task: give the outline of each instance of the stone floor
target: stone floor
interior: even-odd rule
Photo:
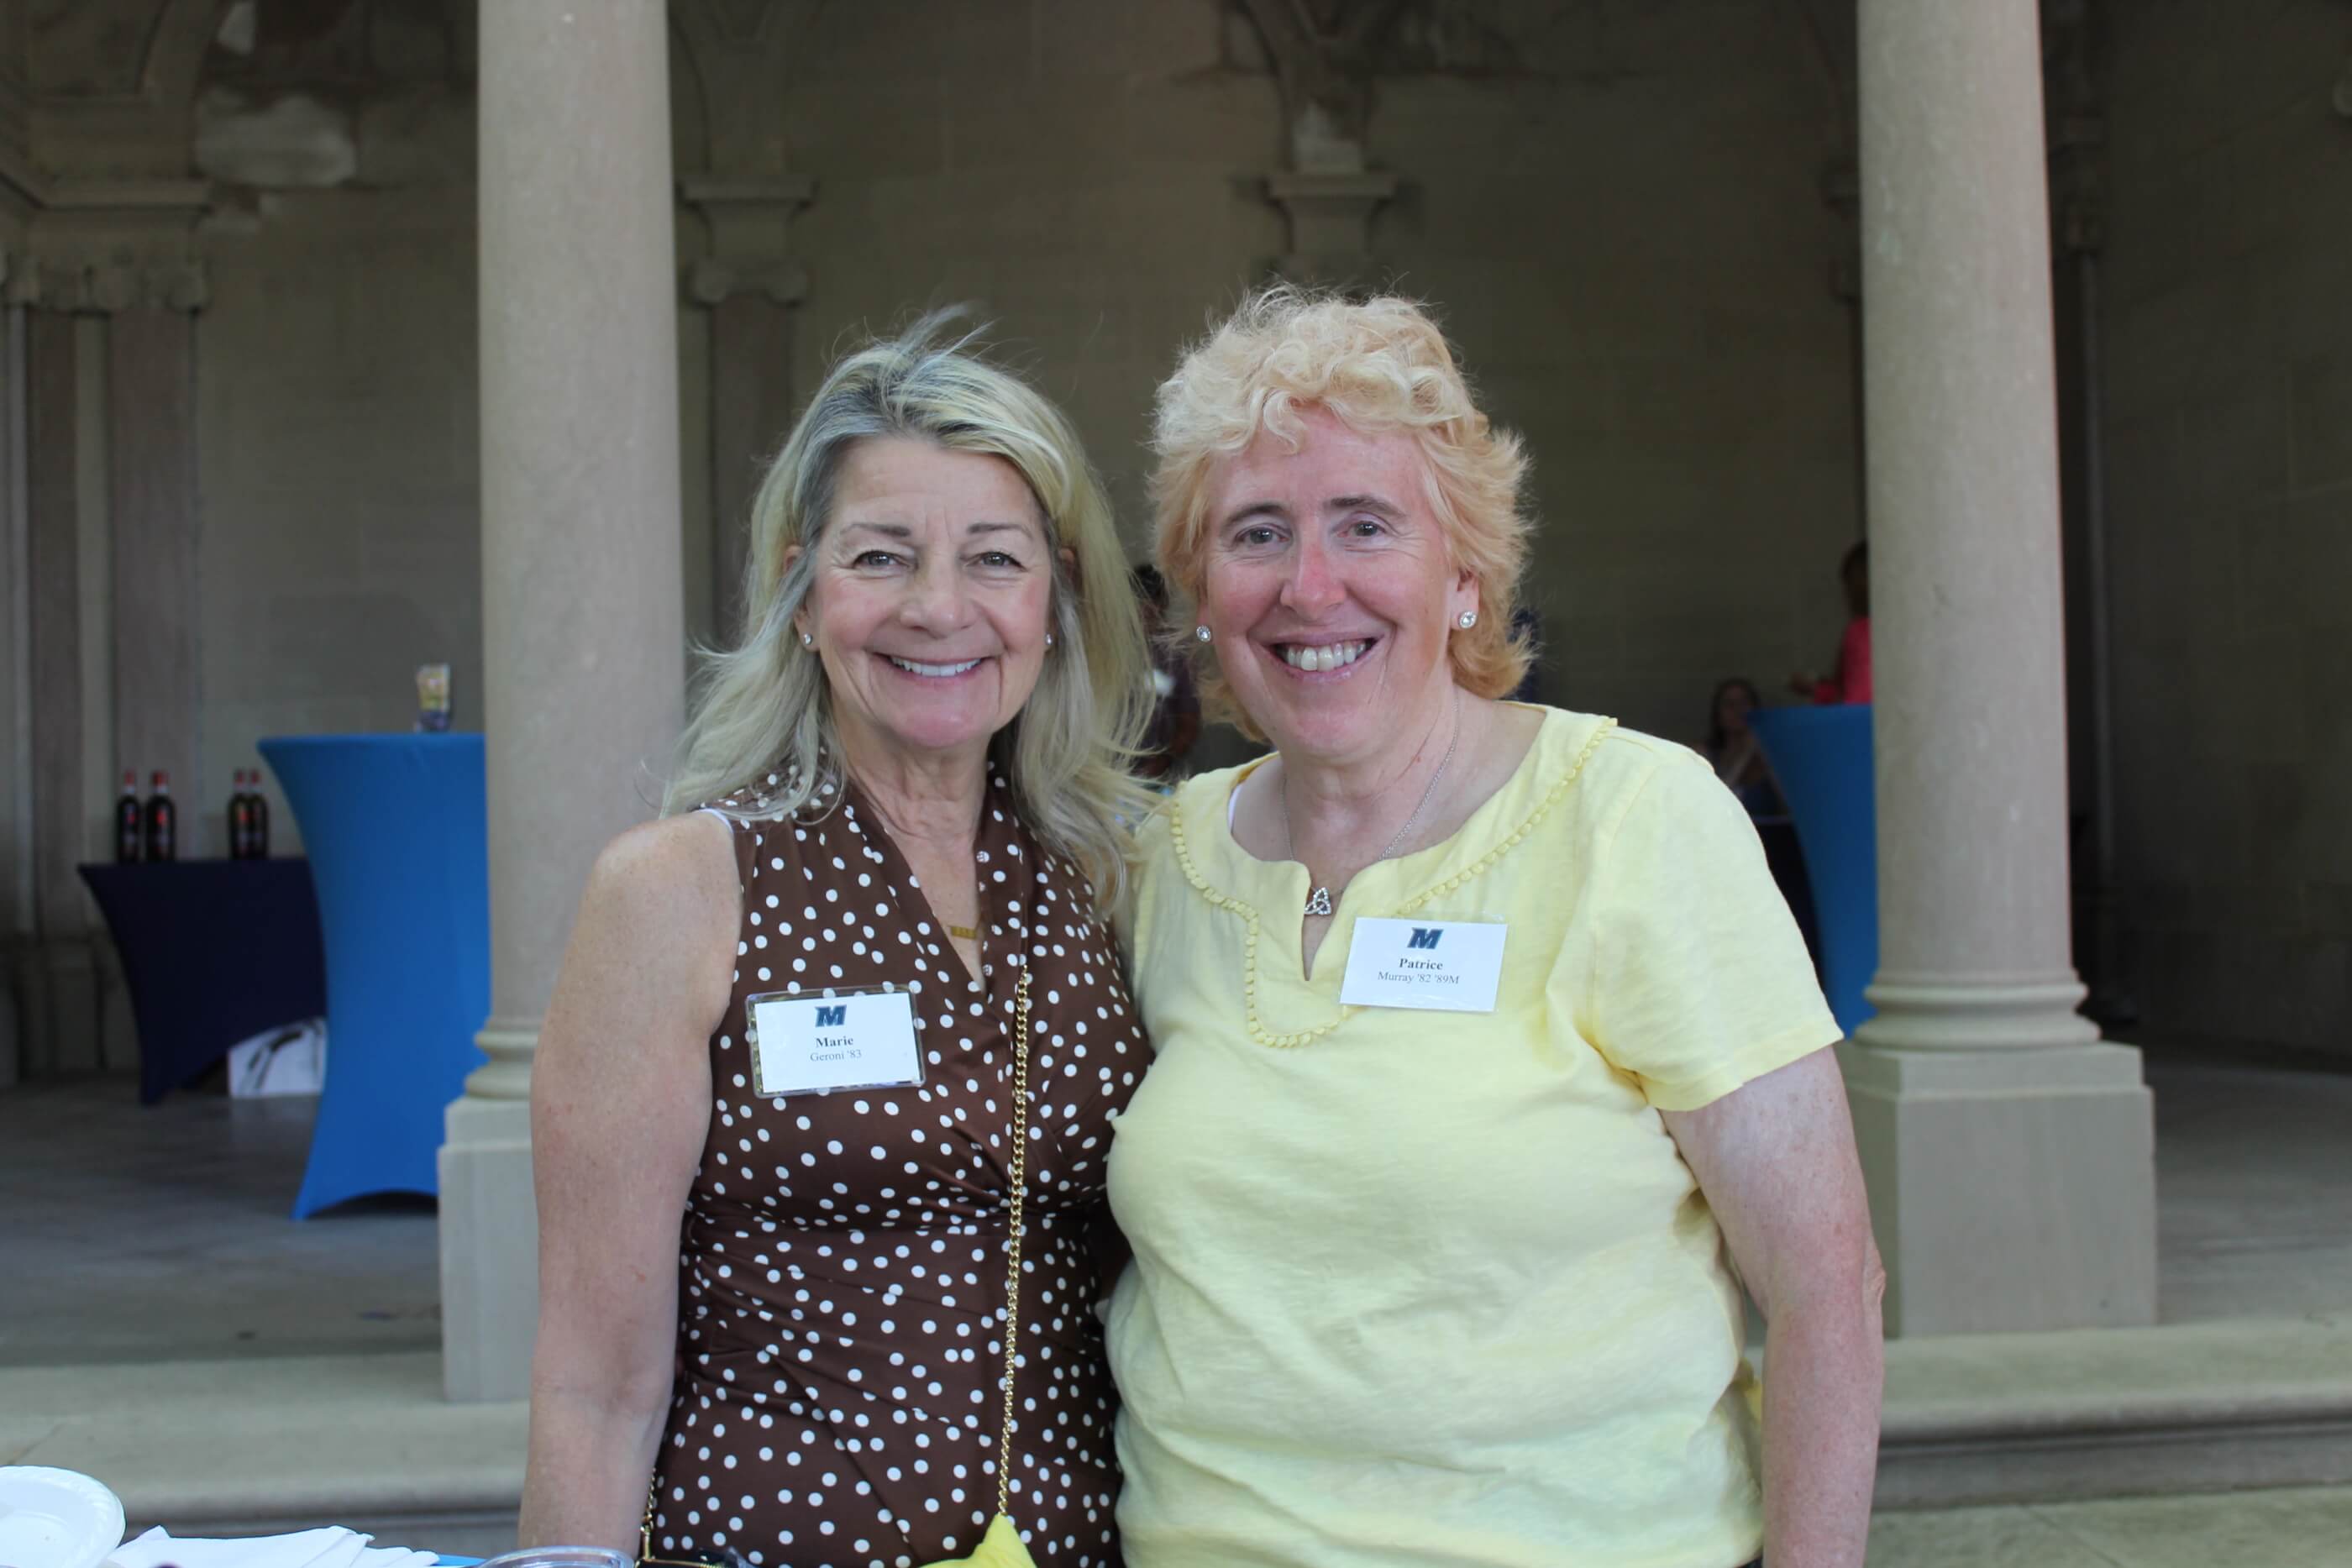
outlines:
[[[1871,1568],[2344,1568],[2352,1563],[2352,1488],[2321,1488],[2147,1499],[2127,1499],[2026,1507],[2000,1507],[1878,1514],[1873,1523],[1868,1560]]]
[[[428,1349],[439,1346],[437,1224],[430,1199],[394,1196],[351,1204],[302,1222],[289,1218],[307,1153],[314,1099],[232,1100],[220,1094],[182,1093],[143,1109],[127,1078],[31,1085],[0,1092],[0,1193],[5,1193],[6,1266],[0,1266],[0,1365]]]
[[[2179,1323],[2250,1316],[2281,1318],[2352,1311],[2352,1074],[2243,1068],[2151,1053],[2145,1071],[2156,1095],[2160,1320]]]
[[[330,1516],[450,1550],[493,1550],[510,1525],[525,1413],[520,1406],[452,1407],[439,1399],[436,1239],[431,1204],[404,1197],[361,1202],[299,1223],[288,1218],[308,1141],[310,1103],[184,1095],[142,1110],[125,1081],[29,1087],[0,1094],[0,1461],[62,1464],[99,1474],[182,1534],[245,1532]],[[2340,1326],[2352,1302],[2352,1078],[2151,1057],[2147,1074],[2158,1093],[2163,1318],[2265,1340],[2282,1324],[2324,1336],[2321,1356],[2296,1355],[2302,1377],[2346,1375]],[[2013,1506],[1883,1511],[1874,1525],[1871,1563],[1887,1568],[2352,1568],[2352,1489],[2332,1486]],[[1900,1368],[1910,1416],[1986,1381],[1930,1358]],[[1961,1342],[1923,1342],[1913,1349],[1968,1349]]]
[[[181,1094],[142,1109],[128,1081],[110,1079],[32,1086],[0,1093],[0,1191],[7,1194],[9,1267],[0,1270],[0,1364],[416,1350],[439,1343],[436,1226],[429,1201],[394,1197],[351,1204],[299,1223],[288,1218],[307,1147],[312,1102]],[[2147,1071],[2158,1095],[2162,1321],[2303,1317],[2352,1307],[2352,1161],[2344,1154],[2352,1120],[2352,1075],[2257,1070],[2152,1056]]]

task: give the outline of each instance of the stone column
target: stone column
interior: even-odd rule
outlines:
[[[479,160],[483,583],[493,1011],[478,1038],[489,1058],[450,1109],[440,1162],[446,1393],[458,1402],[524,1396],[537,1306],[536,1218],[530,1180],[528,1104],[531,1052],[588,866],[606,839],[648,816],[680,726],[684,680],[674,226],[666,20],[661,0],[501,0],[480,15]]]
[[[2070,951],[2063,664],[2049,243],[2035,0],[1863,0],[1860,12],[1861,140],[1868,486],[1872,529],[1881,967],[1868,995],[1879,1012],[1842,1051],[1880,1242],[1889,1265],[1888,1332],[1915,1334],[2150,1323],[2156,1309],[2151,1107],[2136,1050],[2103,1042],[2084,1018]]]
[[[1372,272],[1369,234],[1373,213],[1398,192],[1395,174],[1367,168],[1366,151],[1376,65],[1403,8],[1402,0],[1344,0],[1307,7],[1289,0],[1244,0],[1276,77],[1283,102],[1289,169],[1265,177],[1265,194],[1283,212],[1289,235],[1289,250],[1274,264],[1278,274],[1293,281],[1344,287]]]
[[[80,594],[79,394],[74,317],[59,311],[19,308],[10,312],[25,325],[26,518],[31,682],[30,738],[36,936],[26,977],[29,1071],[100,1063],[100,972],[89,937],[87,896],[75,867],[89,852],[86,825],[89,801],[113,780],[92,786],[84,777],[84,678]]]
[[[198,487],[195,443],[195,313],[206,301],[205,272],[188,247],[204,190],[191,182],[96,185],[76,193],[72,206],[43,214],[32,251],[13,262],[0,294],[22,325],[23,471],[32,699],[23,737],[30,753],[35,931],[23,975],[29,1050],[26,1067],[39,1074],[119,1068],[135,1061],[135,1041],[117,959],[74,869],[93,852],[111,852],[90,836],[122,770],[168,770],[180,806],[179,855],[191,859],[209,852],[208,781],[202,760]],[[96,498],[102,518],[108,591],[97,604],[81,600],[89,503]],[[93,422],[84,402],[81,327],[102,321],[103,403]],[[85,734],[94,725],[110,764],[93,777],[85,764]],[[84,455],[103,453],[102,486],[95,497],[84,495]],[[93,669],[84,656],[102,643],[104,659]]]
[[[1290,236],[1289,250],[1277,265],[1283,277],[1298,282],[1343,284],[1356,279],[1371,267],[1370,232],[1373,212],[1395,195],[1399,182],[1393,173],[1359,169],[1274,173],[1265,181],[1268,196],[1284,212]]]
[[[143,789],[152,770],[167,769],[179,806],[179,856],[194,859],[215,851],[205,841],[212,780],[205,776],[200,743],[198,528],[194,412],[195,351],[194,315],[159,299],[142,299],[114,310],[108,320],[107,401],[109,507],[111,549],[115,757],[120,768],[138,768]]]
[[[794,308],[807,292],[807,275],[787,251],[789,219],[810,200],[814,183],[803,174],[770,179],[683,181],[680,193],[704,216],[709,230],[711,254],[690,267],[686,282],[692,300],[711,310],[709,439],[711,469],[713,634],[722,646],[735,641],[742,605],[741,592],[751,502],[767,462],[781,448],[793,419],[792,329]]]

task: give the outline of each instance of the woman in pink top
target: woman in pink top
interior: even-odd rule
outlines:
[[[1873,700],[1867,545],[1857,542],[1846,554],[1840,568],[1850,617],[1843,634],[1833,674],[1825,679],[1801,672],[1791,678],[1791,689],[1821,705],[1867,704]]]

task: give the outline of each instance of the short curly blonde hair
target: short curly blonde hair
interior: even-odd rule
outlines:
[[[1300,410],[1321,407],[1358,432],[1411,434],[1426,462],[1426,500],[1443,529],[1451,561],[1477,582],[1481,614],[1477,626],[1447,638],[1456,683],[1479,696],[1498,697],[1520,684],[1533,650],[1513,632],[1513,610],[1533,524],[1520,505],[1528,462],[1517,434],[1495,426],[1478,408],[1448,342],[1423,305],[1389,295],[1362,301],[1286,284],[1254,292],[1207,339],[1190,349],[1156,393],[1154,439],[1155,553],[1166,578],[1198,603],[1202,596],[1212,531],[1208,500],[1219,464],[1243,453],[1263,430],[1296,446],[1301,438]],[[1185,637],[1198,662],[1202,694],[1223,714],[1256,733],[1210,663],[1208,647]]]

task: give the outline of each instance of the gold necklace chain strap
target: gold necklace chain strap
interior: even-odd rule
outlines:
[[[1021,970],[1017,979],[1013,1039],[1014,1071],[1013,1147],[1010,1160],[1009,1241],[1004,1338],[1004,1386],[997,1488],[997,1513],[1008,1516],[1015,1412],[1015,1381],[1022,1269],[1026,1167],[1029,1049],[1031,1028],[1030,970],[1025,942]],[[638,1563],[666,1568],[709,1568],[703,1563],[656,1557],[653,1552],[653,1527],[658,1484],[658,1473],[649,1481],[646,1507],[641,1519]]]
[[[1013,1449],[1016,1351],[1021,1286],[1026,1163],[1030,1016],[1030,967],[1024,943],[1022,968],[1017,981],[1014,1033],[1013,1145],[1010,1159],[1009,1253],[1004,1334],[1004,1382],[1003,1424],[997,1487],[997,1513],[1009,1514],[1009,1488]]]

